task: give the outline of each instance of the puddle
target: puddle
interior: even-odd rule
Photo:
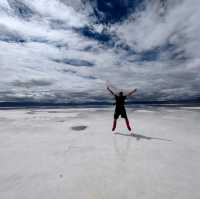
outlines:
[[[77,131],[81,131],[85,130],[88,126],[82,125],[78,126],[72,126],[71,129]]]

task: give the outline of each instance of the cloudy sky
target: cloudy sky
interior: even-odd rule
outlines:
[[[0,0],[0,101],[25,101],[60,102],[84,102],[108,100],[112,98],[106,90],[106,84],[111,85],[116,92],[122,89],[126,92],[137,87],[139,93],[132,99],[141,100],[174,100],[192,99],[200,97],[200,0],[194,0],[39,0]]]

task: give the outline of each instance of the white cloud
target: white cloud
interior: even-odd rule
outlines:
[[[1,88],[0,100],[4,99],[9,96],[1,93],[10,91],[9,98],[19,97],[23,98],[27,96],[36,99],[42,99],[46,100],[50,95],[52,99],[57,100],[59,95],[63,101],[65,95],[69,95],[66,100],[72,100],[87,99],[95,97],[105,97],[109,95],[105,89],[105,84],[106,80],[110,80],[113,84],[120,88],[126,88],[130,89],[134,87],[139,88],[138,94],[135,98],[148,100],[155,99],[181,99],[199,96],[200,74],[199,76],[200,62],[199,54],[200,52],[200,38],[199,40],[200,26],[198,20],[200,16],[198,9],[200,5],[199,1],[195,0],[189,1],[167,1],[163,8],[160,0],[150,1],[145,1],[146,9],[135,12],[125,21],[106,27],[100,24],[94,24],[94,20],[91,16],[92,10],[89,4],[83,5],[81,1],[61,0],[63,1],[54,0],[50,1],[46,0],[36,1],[23,0],[22,2],[32,10],[34,14],[27,19],[19,16],[15,13],[9,5],[6,0],[0,0],[0,90]],[[86,26],[93,26],[94,35],[106,30],[115,45],[111,46],[104,44],[94,37],[86,37],[73,29],[83,28]],[[69,63],[61,63],[63,59],[76,60],[77,64],[84,60],[93,63],[93,67],[83,66],[79,67]],[[159,58],[147,60],[141,58],[144,52],[150,52],[150,55],[157,53]],[[126,44],[133,50],[131,51],[116,46],[122,44]],[[52,82],[52,84],[39,84],[41,80],[48,82]],[[74,94],[70,97],[70,93],[81,93],[74,98]],[[168,44],[172,45],[174,49],[168,49]],[[21,43],[16,39],[21,38]],[[31,86],[32,83],[38,85],[36,86]],[[24,86],[27,82],[28,87]],[[54,60],[61,60],[57,62]]]

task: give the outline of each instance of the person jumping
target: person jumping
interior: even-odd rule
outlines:
[[[131,131],[131,129],[128,118],[126,112],[125,105],[125,101],[127,97],[132,95],[133,94],[138,90],[136,89],[135,89],[127,94],[128,95],[123,95],[123,92],[119,92],[119,93],[117,96],[109,87],[108,85],[107,87],[108,91],[115,97],[115,108],[113,124],[112,131],[114,131],[116,127],[117,123],[117,120],[121,114],[121,118],[124,118],[126,123],[126,125],[129,131]]]

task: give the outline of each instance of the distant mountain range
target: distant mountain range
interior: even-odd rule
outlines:
[[[89,107],[109,106],[114,105],[114,102],[110,102],[106,101],[102,102],[91,102],[75,103],[69,102],[71,103],[65,103],[41,102],[26,101],[22,102],[0,102],[0,107],[3,108],[19,108],[46,107],[85,107]],[[127,105],[169,105],[175,105],[173,106],[184,105],[191,106],[196,105],[200,106],[200,99],[195,99],[191,100],[185,100],[177,101],[179,100],[161,101],[131,101],[127,102]]]

